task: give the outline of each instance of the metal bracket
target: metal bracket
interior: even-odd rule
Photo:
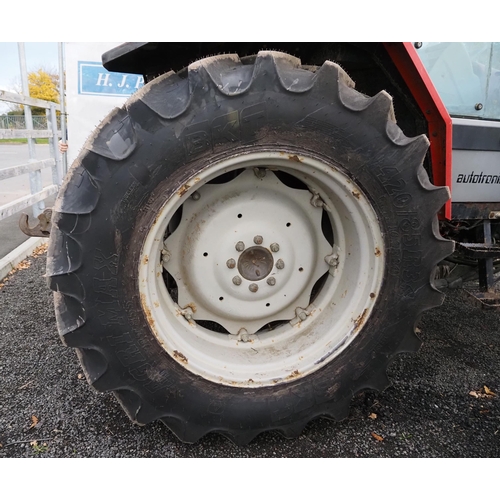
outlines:
[[[267,173],[265,168],[254,167],[253,171],[254,171],[255,176],[260,179],[262,179],[266,176],[266,172]]]
[[[310,191],[313,195],[310,201],[311,205],[317,208],[321,208],[328,212],[331,212],[331,210],[326,204],[319,194],[319,193],[311,189],[310,190]]]
[[[315,305],[312,303],[305,309],[298,307],[294,310],[296,315],[291,321],[290,319],[290,326],[294,326],[306,320],[308,316],[310,316],[311,312],[315,309]]]
[[[171,253],[168,249],[165,243],[164,241],[163,248],[161,251],[162,256],[161,261],[162,266],[166,268],[166,264],[167,264],[171,257]]]
[[[190,325],[195,326],[196,326],[196,322],[193,319],[194,310],[189,306],[184,309],[180,309],[180,312],[183,317],[188,321]]]
[[[29,224],[29,215],[25,213],[22,214],[19,221],[19,227],[22,232],[27,235],[33,237],[44,237],[48,238],[50,235],[52,212],[52,208],[46,208],[38,217],[38,222],[33,228]]]

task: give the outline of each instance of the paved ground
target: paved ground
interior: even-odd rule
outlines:
[[[17,213],[12,216],[0,221],[0,259],[16,248],[29,238],[19,230],[18,223],[21,213]],[[0,206],[15,200],[30,193],[29,176],[27,174],[13,178],[0,180]],[[28,162],[29,157],[28,146],[23,144],[6,144],[2,143],[0,146],[0,169],[23,164]],[[49,145],[42,144],[35,146],[36,155],[39,160],[50,158]],[[53,183],[52,180],[51,168],[42,170],[42,174],[43,188]],[[54,196],[49,199],[45,200],[46,206],[49,207],[53,205]],[[25,211],[32,216],[32,209],[30,208]],[[36,219],[33,219],[32,224],[35,224]]]
[[[17,198],[30,193],[29,177],[27,173],[23,175],[0,181],[0,205],[13,201]],[[29,153],[27,144],[10,144],[0,143],[0,169],[23,164],[28,162],[29,158]],[[50,158],[49,144],[40,144],[35,146],[36,159],[41,160]],[[52,184],[52,178],[51,169],[42,169],[42,175],[43,187]]]
[[[372,457],[500,457],[500,397],[486,392],[500,393],[500,313],[478,309],[464,301],[460,291],[453,291],[441,308],[425,313],[420,324],[423,346],[418,354],[401,356],[389,367],[393,386],[381,394],[365,393],[354,398],[349,418],[340,423],[323,420],[314,421],[307,426],[300,438],[290,441],[275,433],[264,433],[247,446],[239,448],[218,435],[208,435],[195,445],[182,444],[162,425],[157,423],[141,427],[131,424],[112,395],[97,393],[89,387],[82,374],[74,351],[63,346],[57,335],[51,296],[43,278],[45,259],[44,255],[29,261],[31,266],[12,275],[0,290],[0,457]],[[470,471],[469,481],[479,480],[481,470]]]

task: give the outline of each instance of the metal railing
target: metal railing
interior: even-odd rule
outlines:
[[[2,115],[0,118],[0,129],[26,129],[26,119],[24,115]],[[42,115],[33,115],[32,117],[34,130],[42,130],[47,129],[48,125],[48,121],[46,116]],[[57,128],[60,129],[60,118],[61,117],[57,116]]]
[[[6,179],[27,174],[29,175],[31,194],[19,198],[13,201],[0,206],[0,221],[31,206],[33,207],[33,214],[36,218],[42,213],[45,207],[44,200],[58,191],[63,179],[66,168],[66,163],[61,156],[58,146],[58,140],[66,133],[64,116],[61,125],[62,133],[58,128],[58,119],[56,111],[60,111],[64,114],[64,105],[29,97],[24,49],[24,44],[19,42],[19,53],[24,95],[9,92],[0,90],[0,101],[24,105],[24,122],[25,128],[12,127],[6,128],[0,128],[0,139],[27,139],[29,154],[28,163],[0,169],[0,181]],[[48,139],[51,159],[37,160],[35,151],[34,140],[40,138]],[[45,129],[34,128],[36,122],[31,112],[32,107],[45,109]],[[43,187],[41,169],[52,168],[52,182],[49,186]],[[62,44],[60,44],[59,59],[61,76],[63,73],[63,67]],[[59,94],[64,95],[62,87]]]
[[[19,104],[30,107],[34,106],[46,109],[47,130],[34,130],[33,125],[27,116],[27,129],[0,129],[0,139],[27,139],[30,150],[30,160],[24,164],[0,169],[0,181],[6,179],[26,174],[30,175],[30,186],[31,194],[24,196],[4,205],[0,206],[0,221],[33,205],[33,215],[36,217],[42,213],[45,207],[42,201],[58,191],[63,179],[63,166],[58,147],[58,140],[62,133],[57,130],[57,120],[56,111],[60,109],[59,105],[52,102],[44,101],[0,90],[0,101],[4,101]],[[51,158],[44,160],[36,160],[32,141],[37,138],[45,138],[49,139]],[[52,168],[52,184],[44,188],[42,186],[41,170],[45,168]]]

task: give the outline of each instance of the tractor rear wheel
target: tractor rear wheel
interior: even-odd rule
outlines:
[[[382,390],[388,383],[385,369],[397,352],[417,350],[419,343],[413,329],[422,311],[443,302],[431,281],[433,269],[454,247],[438,235],[436,213],[448,197],[447,189],[432,187],[422,165],[429,143],[424,136],[408,139],[396,125],[390,96],[383,91],[371,99],[355,91],[353,82],[338,65],[327,61],[319,68],[302,67],[300,60],[279,52],[263,52],[242,62],[235,54],[201,59],[179,74],[168,73],[149,83],[103,122],[74,164],[56,202],[47,266],[50,286],[54,290],[57,324],[64,343],[76,349],[90,385],[101,391],[113,391],[132,421],[143,424],[160,419],[184,442],[194,442],[209,432],[219,432],[239,444],[247,443],[261,432],[276,429],[288,437],[296,437],[310,420],[321,415],[342,420],[347,414],[352,395],[367,388]]]

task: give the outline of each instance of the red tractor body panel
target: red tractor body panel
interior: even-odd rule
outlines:
[[[452,120],[416,51],[412,44],[408,42],[389,42],[383,44],[401,74],[426,118],[428,123],[428,134],[430,141],[430,150],[433,178],[434,184],[438,186],[447,186],[451,191],[452,133]],[[439,214],[441,218],[451,219],[451,198]]]

